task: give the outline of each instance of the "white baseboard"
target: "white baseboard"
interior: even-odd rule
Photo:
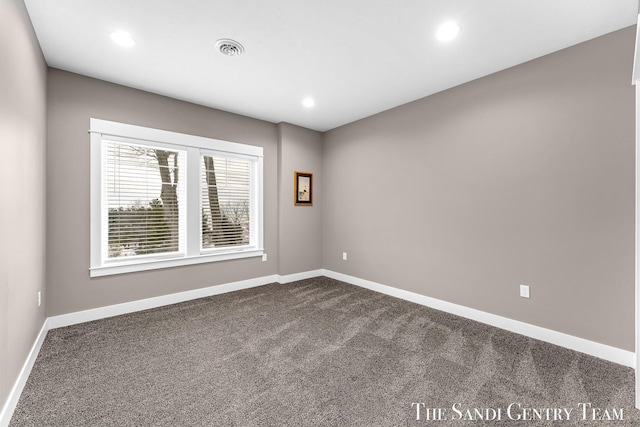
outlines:
[[[102,307],[71,313],[49,317],[49,328],[53,329],[105,318],[164,306],[229,292],[255,287],[278,282],[278,276],[276,275],[262,277],[203,288],[155,297]]]
[[[324,269],[324,276],[332,278],[398,298],[436,309],[526,336],[590,355],[635,369],[636,365],[636,357],[635,353],[552,330],[540,327],[467,307],[433,298],[366,280]]]
[[[281,275],[277,276],[278,278],[278,283],[283,284],[306,279],[322,276],[324,275],[324,270],[320,269],[315,270],[287,275]]]
[[[21,394],[28,379],[49,328],[47,319],[44,323],[29,353],[25,362],[13,387],[10,392],[8,397],[0,413],[0,427],[6,427],[9,425],[11,418],[18,403]]]

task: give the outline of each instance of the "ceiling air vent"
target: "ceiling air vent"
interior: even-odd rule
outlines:
[[[243,46],[238,42],[234,40],[228,39],[219,39],[215,44],[216,48],[218,49],[220,53],[226,56],[237,56],[241,55],[244,51]]]

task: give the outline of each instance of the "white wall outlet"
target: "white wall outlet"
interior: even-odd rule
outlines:
[[[347,259],[347,253],[345,252],[344,253],[343,251],[342,258],[345,262]]]
[[[520,288],[520,296],[524,298],[530,298],[530,287],[527,285],[522,285],[521,283]]]
[[[41,305],[41,291],[38,291],[37,296],[38,307],[42,306]]]
[[[264,253],[262,256],[262,261],[265,262],[267,261],[267,253]]]

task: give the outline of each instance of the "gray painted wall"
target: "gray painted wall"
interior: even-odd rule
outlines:
[[[278,268],[279,274],[283,275],[316,270],[322,268],[322,134],[318,132],[285,123],[278,124],[279,135],[278,139],[279,169],[278,173],[280,193],[279,202],[279,264]],[[294,206],[294,171],[313,173],[313,206]]]
[[[48,77],[47,228],[47,264],[48,316],[56,315],[237,281],[277,274],[277,125],[216,110],[50,68]],[[96,278],[89,278],[89,137],[87,133],[91,117],[255,145],[264,147],[264,200],[265,248],[270,257],[267,263],[255,258],[221,262]]]
[[[4,405],[32,346],[45,320],[45,304],[37,308],[37,291],[44,292],[45,264],[45,194],[46,66],[22,1],[16,0],[0,0],[0,140],[3,161],[0,170],[0,237],[0,408]]]
[[[324,268],[444,300],[628,350],[634,352],[634,89],[631,85],[635,27],[631,27],[330,131],[325,135],[323,151],[324,216]],[[519,284],[531,285],[531,299],[519,298]],[[349,261],[341,261],[342,251],[349,252]]]

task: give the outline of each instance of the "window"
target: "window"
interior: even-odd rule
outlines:
[[[95,119],[91,119],[91,277],[198,263],[263,255],[262,228],[262,148],[258,147]]]
[[[201,250],[213,249],[246,244],[250,242],[250,184],[251,164],[248,159],[230,158],[222,153],[209,153],[201,157],[201,191],[202,229]]]

